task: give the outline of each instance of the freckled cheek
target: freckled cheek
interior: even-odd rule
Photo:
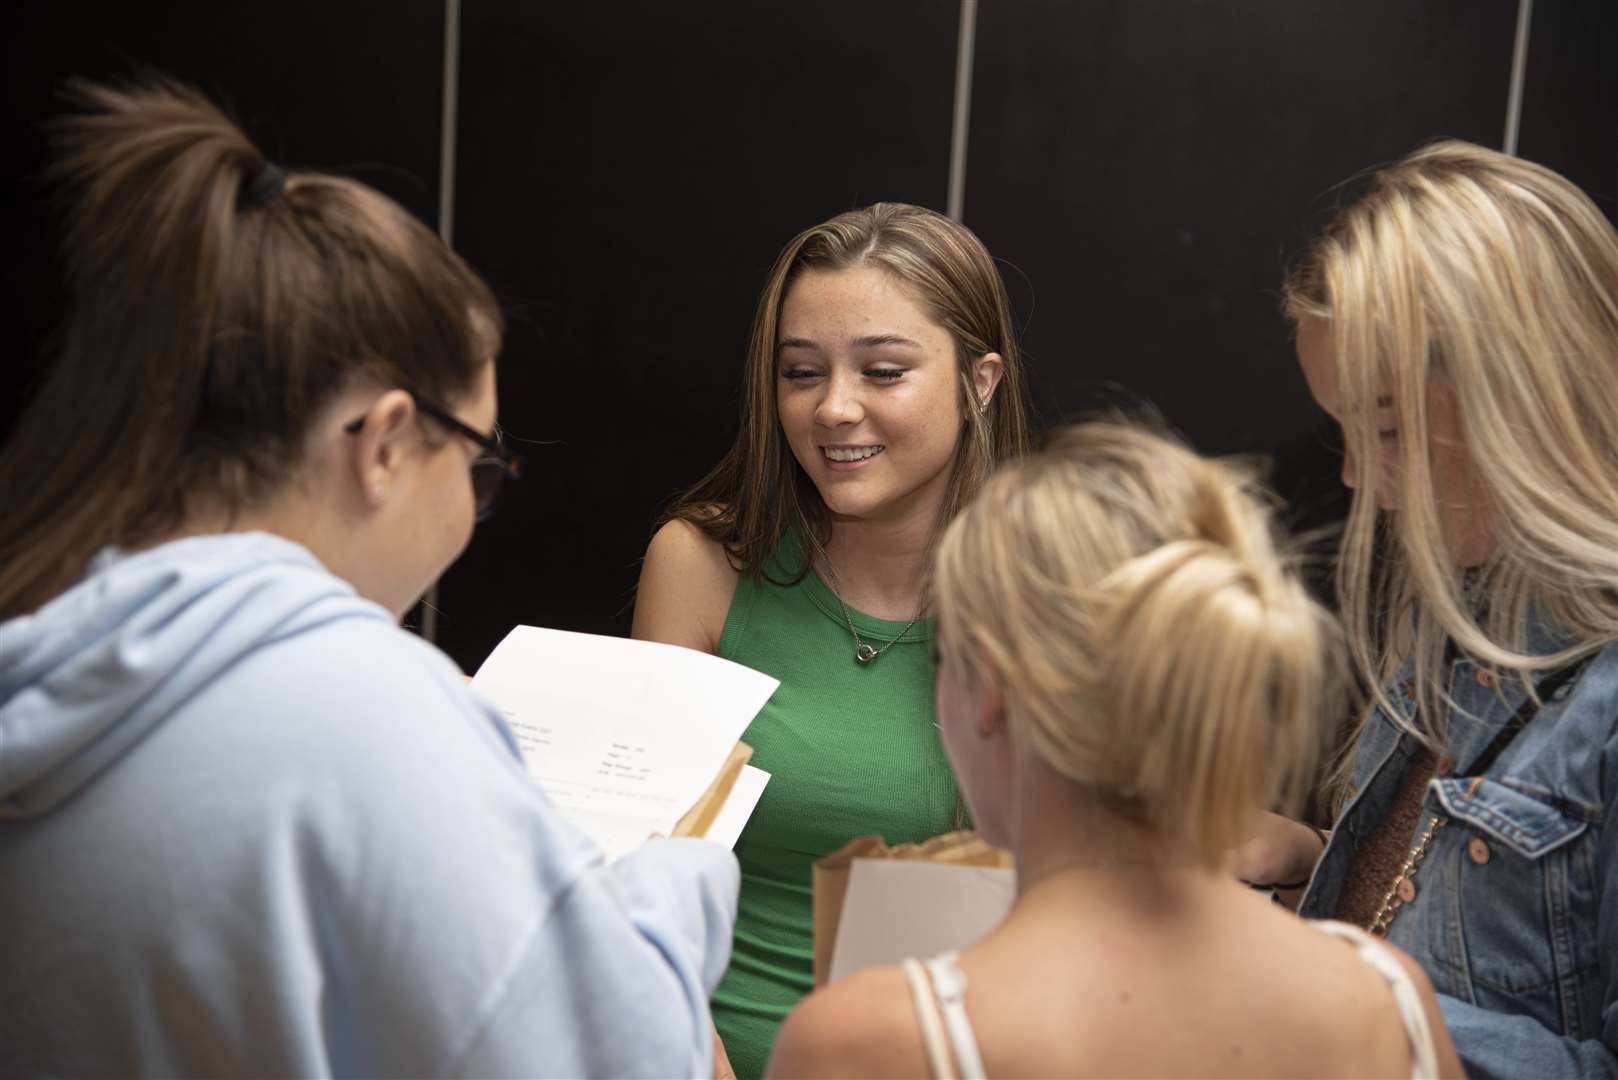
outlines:
[[[821,456],[816,444],[816,426],[812,405],[805,406],[802,401],[778,401],[777,424],[784,438],[788,452],[806,471]]]
[[[961,419],[951,398],[941,395],[928,398],[917,396],[896,404],[903,406],[890,414],[889,426],[896,431],[902,431],[916,438],[926,439],[951,440],[959,434]]]
[[[801,442],[807,439],[809,430],[812,425],[812,407],[801,401],[795,401],[789,398],[777,400],[777,409],[778,423],[789,441]]]

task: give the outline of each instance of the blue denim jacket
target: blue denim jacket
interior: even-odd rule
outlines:
[[[1453,663],[1450,695],[1466,712],[1453,714],[1438,774],[1427,786],[1417,835],[1435,815],[1444,820],[1411,880],[1416,893],[1396,912],[1387,939],[1413,956],[1429,974],[1468,1075],[1490,1077],[1618,1076],[1618,826],[1606,828],[1618,795],[1618,644],[1597,653],[1574,682],[1560,688],[1481,776],[1454,775],[1475,762],[1528,696],[1518,680],[1509,680],[1496,692],[1474,662]],[[1335,909],[1349,864],[1389,809],[1418,744],[1376,708],[1358,742],[1347,803],[1300,907],[1300,915],[1323,918]],[[1401,708],[1413,708],[1410,683],[1399,678],[1390,694]]]

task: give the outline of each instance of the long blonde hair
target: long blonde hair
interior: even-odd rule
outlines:
[[[1254,807],[1293,809],[1310,777],[1332,686],[1327,648],[1334,626],[1277,550],[1269,512],[1250,473],[1233,463],[1214,462],[1140,426],[1094,421],[1063,431],[1041,453],[999,472],[947,530],[937,552],[935,574],[941,651],[974,679],[989,665],[1000,675],[1012,736],[1057,772],[1213,864],[1245,834]]]
[[[1466,143],[1444,140],[1373,174],[1366,192],[1338,215],[1288,281],[1284,305],[1293,320],[1319,319],[1330,331],[1343,398],[1345,441],[1361,462],[1377,460],[1377,423],[1369,404],[1389,398],[1400,432],[1397,468],[1403,477],[1394,514],[1377,513],[1378,469],[1361,469],[1338,564],[1338,590],[1355,664],[1387,714],[1430,745],[1441,745],[1447,733],[1447,647],[1453,646],[1528,683],[1535,671],[1556,667],[1618,638],[1618,234],[1591,201],[1570,182],[1541,166]],[[1473,467],[1494,549],[1482,566],[1459,568],[1440,527],[1427,409],[1435,388],[1454,399],[1463,451]],[[1386,685],[1407,661],[1413,661],[1416,713],[1408,717],[1392,702]],[[1557,642],[1552,652],[1533,655],[1529,633],[1536,622]]]
[[[823,544],[829,533],[830,518],[816,488],[794,458],[782,435],[777,408],[778,319],[786,294],[799,274],[808,269],[841,270],[864,265],[879,267],[909,289],[955,343],[960,401],[975,401],[972,361],[991,351],[1002,356],[1002,378],[986,411],[962,407],[962,429],[938,524],[940,530],[975,493],[996,465],[1026,453],[1031,432],[1023,372],[1009,301],[995,262],[971,230],[934,211],[906,204],[880,203],[841,214],[798,234],[783,249],[769,273],[757,307],[745,361],[741,424],[736,443],[709,475],[679,496],[663,520],[686,519],[723,545],[738,568],[757,576],[787,531],[801,527]],[[812,544],[807,544],[800,573],[807,572]]]

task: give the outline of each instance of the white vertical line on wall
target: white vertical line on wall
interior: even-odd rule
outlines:
[[[1519,0],[1519,6],[1510,78],[1503,144],[1505,154],[1513,155],[1517,153],[1521,116],[1521,109],[1532,15],[1533,0]]]
[[[441,100],[441,132],[439,180],[438,230],[445,244],[453,247],[456,166],[460,0],[446,0],[443,73]],[[435,580],[422,598],[420,634],[428,641],[435,643],[438,624],[439,583]]]
[[[975,49],[975,25],[978,0],[961,0],[957,60],[948,180],[947,213],[950,218],[960,222],[963,212],[969,118],[971,101],[973,60]]]

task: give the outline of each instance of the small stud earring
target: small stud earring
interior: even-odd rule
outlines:
[[[385,496],[385,487],[382,485],[377,485],[374,489],[374,497],[379,500]]]

